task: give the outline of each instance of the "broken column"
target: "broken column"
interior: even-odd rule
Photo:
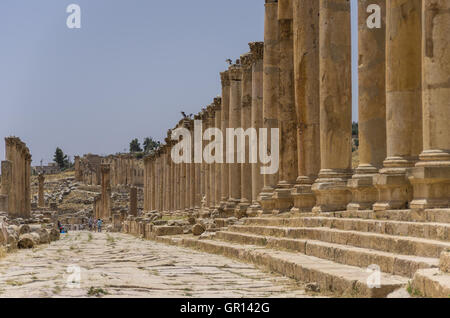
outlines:
[[[298,175],[297,131],[297,115],[295,105],[294,76],[293,31],[293,11],[292,0],[278,0],[278,15],[280,39],[279,46],[280,53],[279,58],[279,73],[280,71],[279,90],[278,124],[280,135],[279,180],[273,196],[275,203],[274,212],[278,213],[290,211],[293,206],[293,200],[292,191]]]
[[[271,129],[274,128],[278,129],[279,81],[279,36],[278,13],[278,0],[265,0],[264,44],[263,99],[263,126],[267,131],[267,137],[268,153],[271,153]],[[272,213],[275,207],[273,197],[273,193],[278,181],[278,172],[273,174],[264,174],[264,186],[260,195],[260,199],[262,208],[261,213]]]
[[[320,20],[319,24],[320,52],[320,133],[321,155],[321,169],[318,178],[312,187],[312,191],[316,194],[316,205],[313,209],[314,212],[328,212],[345,210],[351,199],[351,194],[347,187],[347,181],[352,175],[352,153],[351,136],[352,118],[351,65],[351,31],[350,2],[346,0],[320,0]]]
[[[422,61],[423,71],[422,75],[423,91],[422,108],[423,114],[423,151],[420,156],[420,160],[413,170],[411,181],[414,187],[414,199],[411,203],[411,209],[450,208],[450,104],[450,41],[449,37],[450,31],[450,2],[446,0],[423,0],[423,20]]]
[[[294,0],[293,5],[294,49],[295,102],[296,100],[297,120],[298,162],[298,177],[293,191],[294,205],[292,212],[310,212],[315,205],[316,199],[311,187],[317,178],[320,170],[320,93],[319,86],[320,82],[319,65],[319,12],[320,2],[316,0]]]
[[[100,218],[104,220],[108,220],[111,216],[111,196],[110,173],[110,164],[101,164],[101,184],[102,188],[101,197],[101,209]]]
[[[380,211],[407,208],[412,198],[412,187],[407,176],[411,169],[415,164],[422,149],[422,82],[422,55],[421,51],[422,35],[422,0],[390,0],[386,2],[386,21],[386,99],[387,157],[384,162],[384,167],[374,179],[379,195],[378,201],[373,205],[373,210]]]
[[[0,191],[1,201],[0,210],[5,212],[9,212],[9,207],[10,195],[12,184],[12,175],[13,171],[12,162],[10,161],[6,160],[1,162],[1,188],[0,186],[1,193]]]
[[[260,133],[259,131],[263,126],[263,66],[264,42],[254,42],[249,43],[252,61],[252,94],[251,117],[251,127],[255,129],[259,140]],[[252,200],[251,205],[247,211],[247,215],[255,215],[261,208],[259,200],[259,195],[261,192],[264,185],[264,179],[261,173],[261,163],[258,157],[256,164],[255,162],[251,164],[252,188]],[[255,151],[257,152],[258,148],[256,144]],[[253,144],[250,149],[254,146]]]
[[[44,185],[45,177],[43,174],[39,174],[38,179],[38,207],[42,208],[45,207],[44,190]]]
[[[129,211],[129,215],[136,216],[137,216],[137,188],[133,186],[130,189],[130,194]]]
[[[385,83],[386,65],[386,23],[385,18],[386,0],[363,0],[358,2],[359,22],[359,68],[359,99],[358,103],[359,117],[359,165],[354,176],[348,181],[348,186],[352,192],[352,202],[348,205],[347,210],[371,210],[373,205],[378,200],[378,192],[374,185],[373,178],[382,167],[386,154],[386,87]],[[379,26],[370,24],[368,20],[373,12],[367,12],[368,5],[375,5],[381,8]]]

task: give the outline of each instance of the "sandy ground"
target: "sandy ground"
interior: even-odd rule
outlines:
[[[310,297],[299,283],[290,279],[260,270],[251,265],[234,261],[224,257],[143,240],[124,234],[110,233],[71,232],[52,244],[40,246],[32,250],[20,250],[0,260],[0,297],[158,297],[162,298],[173,297],[217,297],[221,298],[236,297]]]

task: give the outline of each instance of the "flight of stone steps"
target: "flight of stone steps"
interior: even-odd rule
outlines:
[[[322,291],[328,291],[345,296],[368,297],[385,297],[399,289],[411,288],[411,282],[418,270],[430,273],[438,272],[441,253],[450,250],[450,210],[438,210],[416,213],[409,210],[382,213],[368,212],[347,212],[320,214],[307,214],[297,217],[269,216],[243,219],[240,225],[232,225],[217,232],[213,238],[200,240],[190,237],[160,237],[156,239],[164,242],[199,249],[210,253],[219,254],[256,264],[289,277],[305,282],[316,283]],[[380,288],[373,288],[374,271],[378,267],[381,271]],[[420,288],[414,292],[420,296]]]

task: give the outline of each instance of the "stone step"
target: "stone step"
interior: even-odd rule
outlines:
[[[329,260],[337,263],[365,268],[374,264],[379,266],[381,271],[387,273],[412,278],[415,273],[418,269],[439,267],[439,259],[435,258],[427,258],[405,255],[401,255],[379,251],[343,245],[310,240],[268,237],[251,234],[245,234],[234,232],[223,231],[216,233],[215,239],[217,239],[234,243],[262,246],[273,249],[280,249],[298,252],[311,256]]]
[[[389,220],[401,221],[416,222],[427,222],[446,223],[450,223],[450,209],[433,209],[429,210],[422,211],[408,210],[403,210],[373,211],[347,211],[327,213],[322,213],[317,215],[327,217],[350,218],[372,219]]]
[[[380,284],[379,288],[370,288],[368,282],[370,277],[373,277],[374,273],[358,267],[340,264],[327,260],[302,254],[276,250],[250,245],[245,245],[219,241],[215,240],[200,240],[192,238],[177,238],[171,244],[197,249],[213,254],[217,254],[247,262],[260,266],[288,277],[293,278],[306,283],[312,282],[318,284],[321,291],[327,291],[337,293],[342,296],[365,297],[375,297],[380,298],[385,297],[394,291],[406,286],[408,279],[404,277],[382,273],[380,273]],[[168,238],[166,237],[163,242],[167,243]]]
[[[441,272],[438,268],[434,268],[430,269],[422,269],[417,271],[412,282],[410,291],[413,296],[429,297],[436,298],[450,298],[450,274]]]
[[[391,235],[351,231],[332,229],[323,227],[319,228],[307,228],[260,226],[232,225],[227,230],[234,232],[255,234],[265,236],[269,236],[285,238],[306,239],[370,249],[405,255],[411,255],[434,258],[439,258],[442,251],[450,249],[450,243],[420,238],[404,237]]]
[[[450,224],[442,223],[409,222],[403,221],[378,220],[328,217],[298,217],[294,218],[249,218],[244,220],[244,225],[273,226],[300,227],[325,227],[344,230],[356,231],[401,236],[417,237],[434,240],[446,241],[450,241]]]

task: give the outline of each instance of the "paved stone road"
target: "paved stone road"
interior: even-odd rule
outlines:
[[[224,257],[138,239],[124,234],[105,233],[72,232],[50,245],[44,245],[32,250],[20,250],[0,260],[0,297],[162,297],[238,297],[308,297],[300,284],[293,280],[265,272],[247,264],[234,261]],[[76,267],[70,268],[71,265],[79,266],[81,279],[78,287]]]

